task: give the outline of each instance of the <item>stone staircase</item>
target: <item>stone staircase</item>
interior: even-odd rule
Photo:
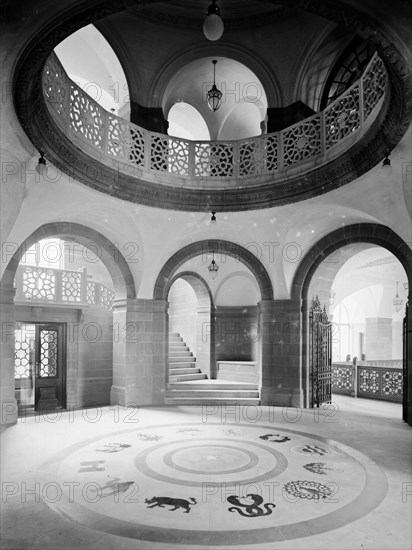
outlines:
[[[169,333],[169,384],[187,381],[203,380],[207,378],[196,365],[196,359],[183,340],[179,333]]]
[[[165,400],[166,404],[190,405],[213,404],[247,404],[258,405],[260,401],[259,389],[258,384],[249,383],[233,382],[226,380],[210,380],[196,365],[196,359],[183,340],[179,333],[169,333],[169,383]]]

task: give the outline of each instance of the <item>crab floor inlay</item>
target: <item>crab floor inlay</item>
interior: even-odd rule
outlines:
[[[383,499],[387,490],[386,476],[370,458],[338,442],[278,426],[207,423],[193,423],[146,427],[141,430],[135,428],[88,440],[68,448],[51,459],[38,470],[38,482],[49,487],[54,483],[60,490],[59,498],[44,498],[50,493],[42,491],[43,498],[49,507],[78,523],[111,534],[142,540],[195,545],[238,545],[294,539],[335,529],[353,521],[373,510]],[[322,462],[308,462],[308,458],[321,457]],[[324,474],[321,483],[318,474]]]

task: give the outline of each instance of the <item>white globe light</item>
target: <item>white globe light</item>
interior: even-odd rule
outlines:
[[[219,39],[222,35],[224,31],[224,25],[222,20],[220,16],[216,14],[210,14],[205,18],[203,26],[203,31],[206,38],[211,41],[215,41]]]

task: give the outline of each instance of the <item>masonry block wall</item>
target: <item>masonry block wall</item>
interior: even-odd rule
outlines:
[[[392,318],[387,318],[379,317],[377,318],[366,318],[365,339],[365,348],[366,360],[375,360],[392,359]]]
[[[300,341],[301,331],[300,300],[264,300],[258,304],[260,315],[261,361],[261,405],[289,406],[300,407],[302,402],[301,371],[300,356],[301,352]]]
[[[98,306],[93,306],[88,309],[78,328],[78,362],[76,399],[82,407],[104,405],[108,405],[110,401],[110,391],[112,383],[113,361],[113,339],[118,337],[118,332],[113,322],[113,317],[112,313]]]
[[[258,338],[259,340],[258,331],[257,306],[217,306],[215,313],[215,357],[216,361],[223,360],[234,361],[257,361]]]

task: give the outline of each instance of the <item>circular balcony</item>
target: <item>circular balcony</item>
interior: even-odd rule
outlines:
[[[388,79],[384,64],[378,55],[374,55],[361,78],[324,110],[279,132],[235,141],[191,141],[149,131],[106,111],[68,77],[54,52],[48,59],[43,70],[42,85],[47,112],[61,140],[61,147],[70,142],[75,158],[69,163],[54,151],[48,151],[48,157],[63,171],[75,178],[102,191],[126,200],[169,208],[200,210],[215,208],[221,210],[239,210],[286,203],[310,197],[342,185],[351,171],[342,158],[349,150],[359,144],[382,116],[387,95]]]
[[[299,9],[342,25],[373,45],[377,51],[361,78],[324,110],[279,132],[236,141],[194,142],[148,131],[106,111],[74,83],[70,81],[52,51],[56,45],[85,24],[103,19],[129,8],[137,2],[99,3],[91,7],[80,2],[57,23],[49,22],[36,32],[19,57],[13,76],[14,104],[21,126],[37,150],[45,152],[47,160],[71,178],[99,191],[121,199],[155,207],[191,211],[241,211],[284,205],[310,198],[330,191],[351,182],[377,165],[401,140],[410,125],[412,114],[412,85],[409,54],[401,40],[383,31],[371,18],[365,26],[362,16],[345,4],[294,2]]]

